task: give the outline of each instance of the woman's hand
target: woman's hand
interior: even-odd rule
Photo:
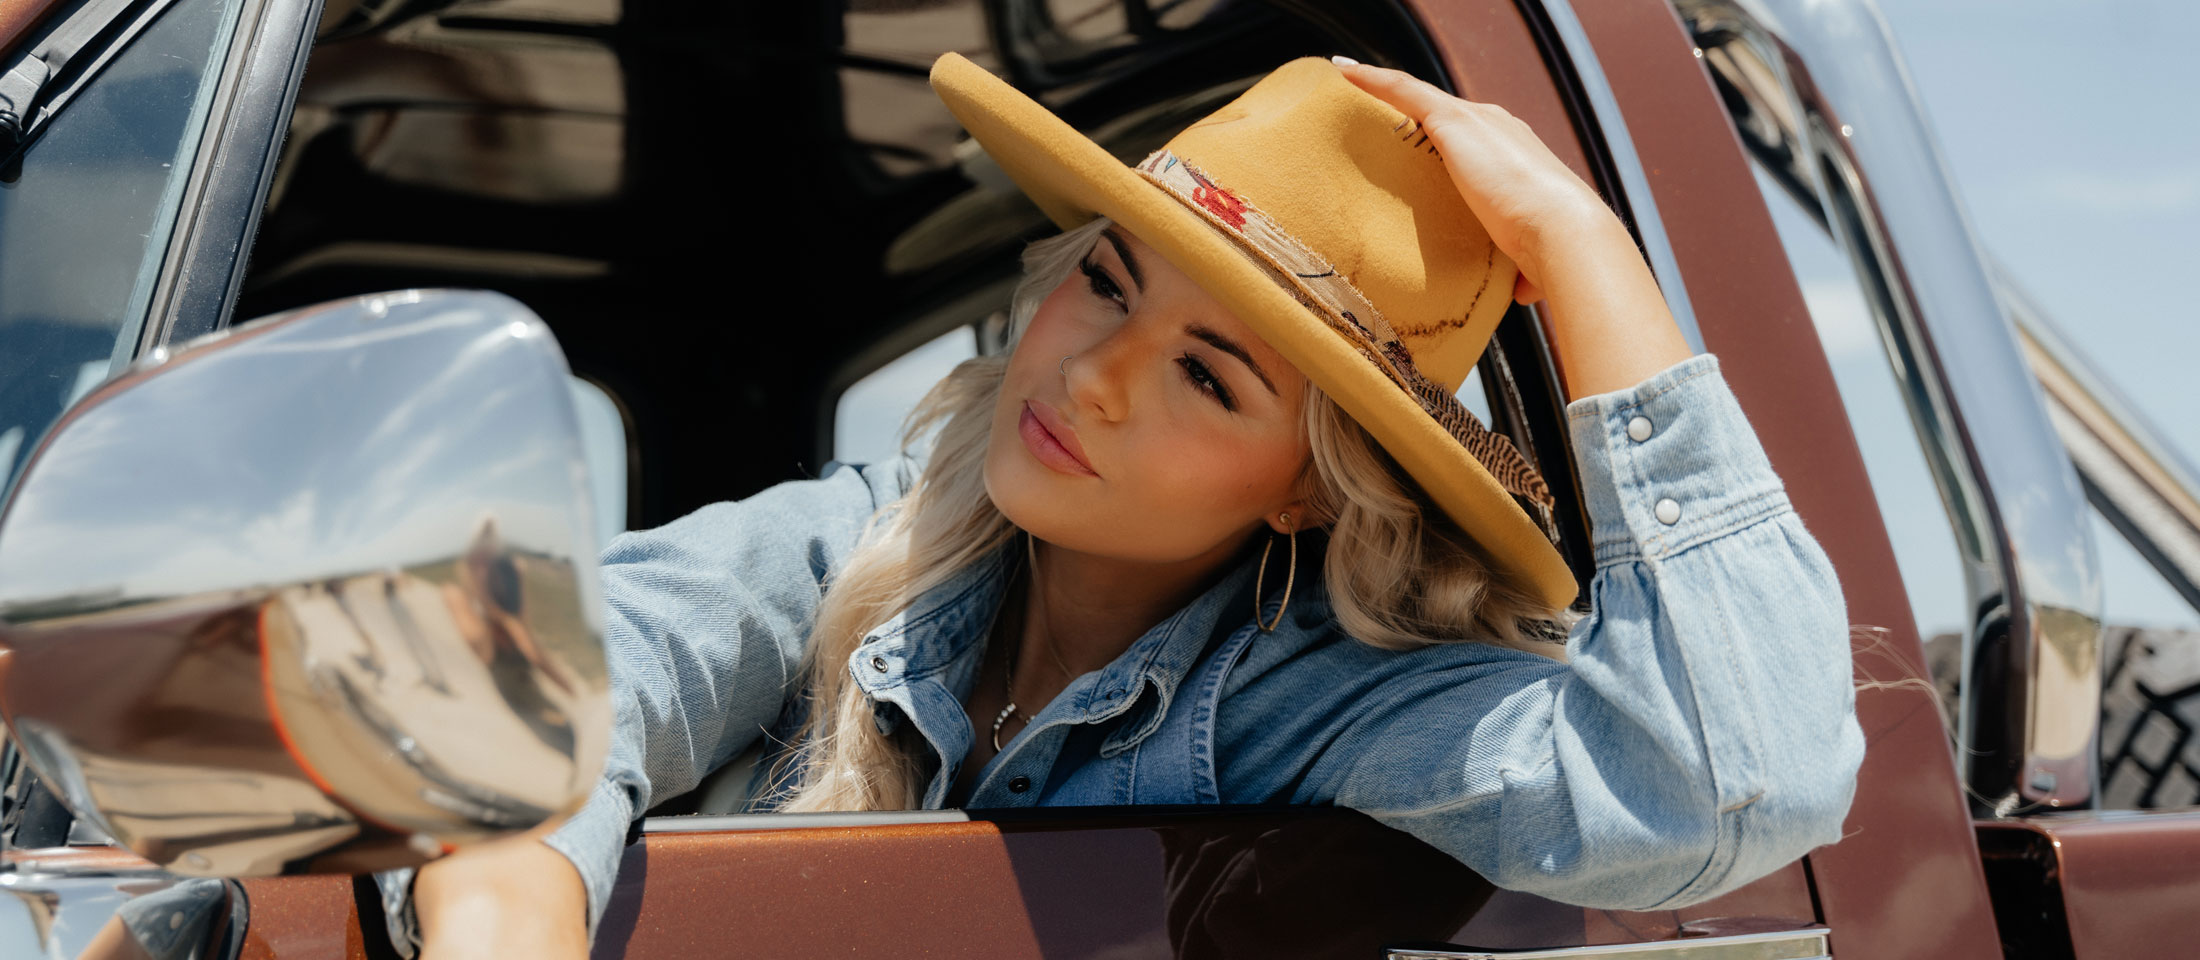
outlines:
[[[413,897],[422,939],[422,960],[470,960],[474,958],[526,957],[553,960],[585,960],[589,953],[586,892],[579,874],[565,856],[541,842],[542,829],[473,846],[421,867],[414,881]]]
[[[1464,100],[1401,71],[1342,61],[1337,65],[1348,80],[1417,122],[1435,145],[1459,193],[1495,243],[1520,269],[1514,297],[1523,304],[1548,299],[1553,344],[1570,396],[1578,397],[1629,387],[1693,353],[1668,311],[1662,294],[1628,231],[1602,199],[1544,144],[1525,123],[1498,105]]]

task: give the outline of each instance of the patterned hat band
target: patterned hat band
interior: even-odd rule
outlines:
[[[1417,371],[1410,352],[1378,308],[1345,275],[1247,201],[1224,188],[1173,153],[1165,149],[1154,151],[1134,169],[1238,242],[1242,247],[1287,282],[1294,295],[1429,415],[1494,477],[1554,544],[1557,540],[1552,494],[1539,472],[1522,456],[1509,437],[1489,431],[1455,396]]]

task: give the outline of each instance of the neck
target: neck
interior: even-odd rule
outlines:
[[[1154,625],[1181,609],[1227,571],[1243,543],[1231,538],[1204,555],[1168,563],[1148,563],[1088,554],[1034,539],[1036,566],[1027,568],[1020,585],[1021,631],[1017,648],[1020,682],[1025,671],[1046,672],[1057,685],[1111,662]]]

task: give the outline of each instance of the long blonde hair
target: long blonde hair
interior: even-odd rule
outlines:
[[[1004,354],[965,360],[926,395],[902,427],[906,439],[938,429],[925,470],[905,495],[875,514],[859,545],[832,576],[817,612],[806,653],[803,719],[773,776],[781,812],[908,809],[920,806],[926,773],[921,739],[906,722],[891,737],[878,731],[870,698],[848,676],[846,664],[869,631],[957,572],[1003,546],[1017,530],[989,499],[982,480],[991,418],[1008,360]],[[1303,411],[1311,455],[1300,481],[1312,514],[1309,523],[1328,527],[1322,574],[1332,612],[1344,633],[1373,646],[1398,649],[1448,642],[1486,642],[1558,656],[1560,641],[1579,614],[1546,608],[1492,572],[1476,545],[1434,506],[1380,446],[1327,396],[1309,384]],[[1038,305],[1093,247],[1109,220],[1100,219],[1028,245],[1022,256],[1023,277],[1011,295],[1010,342],[1025,329]]]

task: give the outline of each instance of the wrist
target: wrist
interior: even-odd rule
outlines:
[[[1575,202],[1555,205],[1535,216],[1520,233],[1521,254],[1516,265],[1547,292],[1554,283],[1562,283],[1580,267],[1606,264],[1621,256],[1640,261],[1640,254],[1622,221],[1594,195],[1587,195]]]
[[[581,957],[587,954],[587,900],[580,874],[563,855],[529,834],[481,844],[422,866],[414,880],[413,897],[424,954],[429,958],[491,956]]]

